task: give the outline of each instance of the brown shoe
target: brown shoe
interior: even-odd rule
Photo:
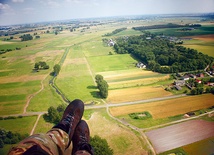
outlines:
[[[89,145],[90,137],[90,133],[89,128],[87,124],[84,120],[81,120],[77,126],[74,133],[72,140],[73,144],[73,148],[72,153],[73,155],[78,152],[85,151],[89,152],[87,153],[93,155],[93,151],[94,152],[90,144]]]
[[[84,103],[80,100],[77,99],[71,102],[70,103],[65,110],[62,118],[60,122],[55,126],[52,128],[57,128],[61,129],[66,132],[69,136],[69,142],[68,146],[69,146],[73,136],[75,129],[77,125],[80,121],[83,115],[84,109]]]

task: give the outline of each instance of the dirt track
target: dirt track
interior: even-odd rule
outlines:
[[[214,123],[201,120],[192,120],[187,122],[186,122],[166,127],[146,132],[146,134],[150,140],[154,147],[157,154],[158,153],[165,152],[165,151],[180,147],[191,143],[205,139],[214,136]]]

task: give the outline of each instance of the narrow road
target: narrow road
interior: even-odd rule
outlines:
[[[146,99],[144,100],[134,101],[119,103],[114,103],[116,104],[111,103],[107,103],[104,105],[97,106],[91,105],[86,105],[86,107],[84,108],[89,109],[96,109],[110,107],[114,107],[121,106],[130,105],[139,104],[151,102],[166,100],[171,99],[182,97],[187,96],[186,94],[182,94],[180,95],[175,95],[169,96],[158,98]]]
[[[141,128],[142,131],[150,130],[162,127],[171,125],[183,122],[194,119],[207,115],[212,114],[210,113],[214,113],[214,110],[211,111],[203,114],[197,115],[199,116],[194,116],[187,118],[186,118],[179,120],[167,123],[159,125],[154,126],[147,128]]]
[[[30,135],[33,135],[35,129],[42,114],[39,114],[35,123],[31,131]]]
[[[146,143],[147,143],[149,148],[152,152],[152,155],[156,155],[156,153],[153,147],[149,141],[147,137],[144,132],[135,126],[130,124],[127,122],[125,122],[111,115],[110,111],[109,113],[109,108],[107,105],[106,109],[107,113],[110,117],[118,122],[119,122],[124,125],[127,126],[136,131],[142,136],[145,141],[146,139]]]
[[[39,90],[33,94],[31,94],[28,98],[25,106],[24,107],[23,114],[25,114],[28,106],[29,106],[29,104],[32,98],[34,97],[44,89],[44,84],[43,83],[45,79],[46,79],[49,74],[48,74],[42,79],[41,83],[41,87],[40,90]]]

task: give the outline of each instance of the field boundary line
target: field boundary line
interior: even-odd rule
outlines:
[[[214,110],[211,111],[203,114],[201,114],[197,116],[195,116],[183,119],[171,122],[162,124],[147,128],[141,128],[142,131],[144,131],[158,128],[166,126],[175,124],[187,121],[194,119],[199,118],[203,116],[208,115],[214,113]]]
[[[153,147],[149,141],[147,137],[143,131],[142,131],[137,127],[128,123],[129,122],[124,122],[121,120],[111,115],[111,113],[109,111],[109,107],[107,104],[106,109],[107,113],[111,118],[120,123],[126,126],[127,126],[132,129],[139,133],[140,133],[141,136],[145,139],[147,144],[149,148],[152,152],[153,155],[156,155],[156,153]]]
[[[94,83],[96,86],[96,83],[93,75],[94,75],[92,72],[91,68],[86,57],[84,52],[83,51],[85,62],[86,60],[86,65],[88,69]]]

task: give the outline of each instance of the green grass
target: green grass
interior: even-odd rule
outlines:
[[[199,28],[191,31],[180,31],[178,30],[182,28],[169,28],[161,29],[157,29],[147,30],[153,33],[162,34],[166,35],[167,36],[175,36],[179,37],[186,36],[204,35],[210,34],[214,34],[214,26],[203,26]]]
[[[54,124],[47,122],[44,120],[43,116],[41,116],[36,127],[34,131],[34,134],[39,133],[47,133],[54,125]]]
[[[210,56],[214,57],[214,53],[213,48],[214,50],[214,44],[213,46],[199,45],[195,44],[197,45],[193,44],[195,45],[184,45],[185,47],[195,49],[199,52],[204,53],[202,54],[206,54]]]
[[[26,48],[24,47],[29,46],[33,43],[28,42],[30,41],[26,42],[20,42],[16,43],[18,42],[14,42],[6,43],[6,45],[4,41],[0,41],[0,46],[1,44],[0,49],[1,50],[5,50],[10,49],[15,50],[17,48]],[[21,50],[17,50],[17,52],[19,51]]]
[[[91,89],[90,86],[94,86],[94,84],[92,80],[90,75],[86,76],[74,77],[66,77],[62,79],[57,79],[56,82],[57,87],[62,91],[69,100],[73,100],[78,98],[84,100],[82,101],[87,101],[92,100],[96,98],[96,97],[95,93],[99,91],[96,89]]]
[[[120,119],[124,119],[127,122],[134,125],[135,126],[139,127],[140,128],[147,128],[158,125],[168,123],[174,121],[179,120],[183,118],[183,115],[180,115],[166,118],[158,119],[149,118],[145,120],[135,119],[130,118],[130,116],[128,115],[123,115],[125,116],[121,116],[117,117]]]
[[[86,120],[89,120],[94,112],[94,110],[85,110],[83,116]]]
[[[132,29],[127,29],[114,35],[112,36],[126,36],[137,35],[141,35],[144,34],[140,31],[137,31]]]
[[[104,46],[103,42],[101,38],[98,38],[98,39],[83,43],[82,45],[81,43],[82,49],[86,57],[94,56],[98,56],[107,55],[110,53],[108,52],[114,53],[114,51],[112,47]]]
[[[30,134],[31,131],[37,118],[37,116],[28,116],[30,117],[25,117],[13,119],[1,120],[0,121],[0,127],[6,130],[13,131],[11,132],[16,132],[22,134]]]
[[[22,87],[37,86],[40,85],[40,81],[36,80],[34,81],[20,82],[5,83],[0,84],[0,89],[2,89],[15,88]]]
[[[8,95],[0,96],[0,101],[2,102],[15,101],[25,100],[26,99],[26,95],[24,94],[20,94],[22,95]]]
[[[12,147],[14,145],[11,145],[7,144],[6,146],[5,144],[3,148],[0,148],[0,154],[3,155],[7,155],[9,151]]]
[[[27,111],[34,111],[32,112],[41,111],[47,111],[50,106],[58,107],[56,106],[60,104],[64,102],[63,101],[59,95],[57,95],[57,94],[53,88],[49,85],[49,81],[51,77],[48,78],[46,78],[44,82],[44,88],[41,92],[31,99],[31,101],[27,109]]]
[[[27,100],[27,96],[36,92],[40,89],[41,86],[40,81],[30,81],[26,82],[17,82],[0,84],[0,94],[1,92],[0,101],[0,111],[1,111],[0,115],[5,115],[22,113],[23,111],[24,105],[26,104]]]
[[[24,101],[16,101],[12,102],[0,103],[0,112],[1,110],[0,116],[3,115],[18,114],[23,112],[24,104],[25,106],[26,101],[22,100]]]
[[[93,57],[89,57],[88,59],[90,64],[95,72],[113,71],[120,70],[130,69],[134,69],[136,61],[128,54],[124,54],[120,55],[111,55],[105,56]]]

